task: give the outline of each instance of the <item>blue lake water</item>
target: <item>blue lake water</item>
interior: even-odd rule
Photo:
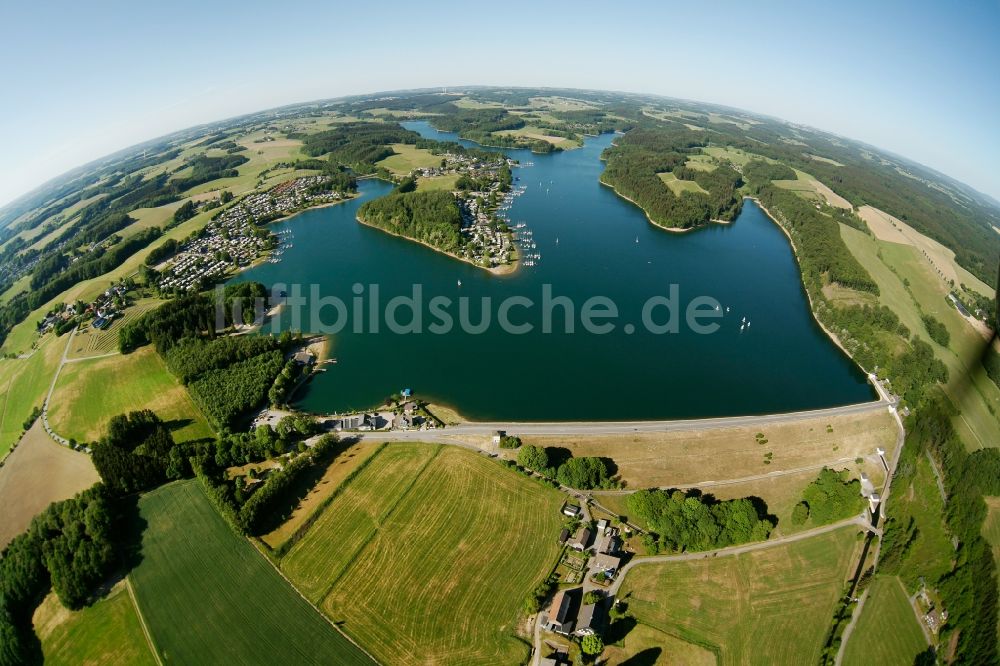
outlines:
[[[314,378],[298,406],[318,413],[368,407],[406,386],[425,399],[450,405],[476,420],[600,420],[685,418],[783,412],[843,405],[875,397],[862,372],[827,337],[812,318],[791,247],[781,230],[749,200],[736,222],[682,234],[668,232],[649,224],[641,210],[600,184],[601,154],[614,136],[588,138],[584,148],[546,155],[507,150],[508,155],[534,165],[515,169],[516,184],[528,186],[510,210],[511,223],[524,222],[533,233],[540,261],[509,276],[497,276],[414,243],[359,224],[354,217],[363,201],[389,193],[391,185],[374,179],[360,182],[360,198],[334,207],[310,210],[274,226],[275,231],[292,230],[292,244],[275,264],[262,264],[235,279],[275,283],[315,285],[322,296],[335,296],[351,307],[355,284],[364,285],[365,308],[372,303],[370,285],[377,285],[381,305],[422,285],[424,333],[399,335],[386,330],[355,332],[352,323],[332,337],[332,355],[339,361]],[[428,302],[434,297],[468,298],[471,322],[480,322],[482,297],[492,298],[492,325],[480,334],[455,329],[443,336],[429,332]],[[669,295],[676,284],[681,322],[677,333],[655,334],[642,325],[641,311],[649,298]],[[579,309],[593,296],[609,297],[619,309],[613,333],[595,334],[582,331]],[[696,334],[683,323],[684,308],[699,295],[715,298],[721,307],[717,333]],[[575,308],[575,333],[566,333],[561,307],[556,309],[551,333],[541,330],[544,285],[556,296],[568,296]],[[524,335],[505,332],[495,323],[499,304],[515,295],[534,300],[535,308],[511,307],[509,320],[535,327]],[[311,330],[308,316],[294,323],[290,307],[281,315],[281,326]],[[456,139],[417,121],[406,125],[431,138]],[[656,307],[652,319],[661,324],[670,317],[667,307]],[[334,308],[325,308],[323,322],[336,320]],[[405,307],[396,319],[404,324],[410,319]],[[458,321],[458,304],[448,311]],[[739,330],[744,317],[751,327]]]

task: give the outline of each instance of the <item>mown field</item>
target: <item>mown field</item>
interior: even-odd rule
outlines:
[[[662,182],[677,196],[681,196],[685,192],[708,194],[696,181],[679,180],[673,172],[666,172],[657,174]]]
[[[102,330],[94,329],[89,322],[82,330],[78,330],[74,335],[67,354],[67,358],[83,358],[107,354],[118,351],[119,331],[122,327],[163,303],[161,300],[152,298],[140,300],[126,309],[122,315],[114,320],[110,326]]]
[[[148,408],[156,412],[164,421],[173,422],[175,440],[182,441],[213,436],[213,432],[183,386],[167,369],[163,361],[150,345],[132,353],[67,363],[60,374],[50,403],[49,422],[53,429],[62,436],[82,442],[98,440],[113,416],[133,410]]]
[[[527,644],[514,636],[524,599],[553,567],[558,551],[556,540],[560,526],[561,494],[525,478],[480,455],[459,448],[396,443],[383,450],[345,488],[282,563],[282,568],[307,596],[320,599],[323,610],[380,661],[396,664],[441,664],[520,663],[528,656]]]
[[[894,577],[879,576],[871,584],[861,615],[845,649],[843,662],[845,666],[892,666],[913,663],[915,656],[927,648],[925,637],[917,621],[914,611],[898,578]]]
[[[945,300],[948,288],[916,248],[909,245],[877,240],[859,231],[842,226],[841,235],[850,250],[876,281],[880,289],[879,302],[891,308],[911,331],[929,343],[948,369],[950,380],[944,389],[961,411],[953,423],[969,449],[998,445],[1000,437],[1000,390],[986,375],[979,361],[986,340]],[[945,325],[951,337],[949,347],[944,347],[929,339],[920,317],[922,312],[932,315]]]
[[[282,545],[314,514],[327,498],[335,492],[347,476],[364,463],[374,454],[379,445],[375,442],[363,440],[346,446],[333,458],[322,476],[316,484],[298,504],[284,522],[271,532],[262,536],[261,540],[273,549]],[[254,463],[246,466],[260,468],[259,464]]]
[[[143,525],[141,561],[130,575],[137,601],[161,658],[167,664],[224,663],[371,664],[370,660],[303,600],[251,544],[234,533],[209,502],[198,481],[188,481],[167,485],[140,498],[139,508]]]
[[[613,644],[607,645],[603,656],[607,658],[607,666],[714,666],[718,663],[715,654],[711,651],[645,625],[639,624],[630,630],[623,639]],[[607,638],[614,638],[614,633]]]
[[[873,456],[876,447],[894,450],[897,431],[894,420],[884,409],[863,414],[804,418],[799,420],[770,424],[694,430],[582,437],[574,436],[526,436],[522,438],[525,443],[541,446],[567,448],[576,456],[599,456],[613,459],[626,489],[636,489],[739,479],[806,467],[817,468],[823,465],[842,467],[851,463],[858,457]],[[759,431],[768,442],[760,444],[756,438]],[[772,452],[771,464],[765,464],[765,455]],[[513,457],[517,454],[508,451],[502,454]]]
[[[384,167],[397,176],[405,176],[410,174],[414,169],[428,167],[439,167],[443,158],[439,155],[433,155],[429,150],[418,148],[409,144],[391,144],[391,147],[396,154],[390,156],[376,163],[376,166]]]
[[[0,505],[3,509],[3,518],[0,522],[0,549],[29,526],[31,520],[53,502],[67,499],[88,488],[100,479],[89,455],[55,443],[46,432],[39,418],[21,440],[17,447],[5,460],[0,472]]]
[[[51,335],[39,343],[38,347],[29,358],[10,358],[0,359],[0,457],[4,456],[21,435],[24,423],[35,407],[41,408],[53,377],[66,344],[66,338],[56,338]]]
[[[91,665],[154,666],[156,662],[143,633],[138,615],[124,583],[118,583],[108,595],[79,611],[68,611],[51,592],[36,611],[33,620],[36,634],[40,640],[45,663],[53,666],[86,664]]]
[[[619,596],[628,599],[629,609],[637,621],[716,652],[721,664],[806,664],[818,661],[834,612],[861,543],[855,527],[846,527],[814,538],[734,556],[649,565],[633,569],[624,581]]]

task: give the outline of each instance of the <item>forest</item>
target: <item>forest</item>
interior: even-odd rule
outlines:
[[[712,171],[697,171],[683,168],[692,150],[705,144],[705,139],[690,130],[658,129],[636,129],[627,133],[605,151],[603,157],[607,162],[601,181],[641,207],[653,223],[669,228],[688,229],[716,219],[733,220],[741,209],[742,197],[736,192],[742,184],[741,175],[728,166],[721,166]],[[673,171],[678,179],[696,181],[708,194],[684,191],[679,197],[665,185],[657,174]]]
[[[404,129],[396,123],[368,122],[341,123],[332,129],[312,134],[303,135],[289,134],[290,138],[300,138],[303,142],[303,152],[313,157],[329,154],[329,159],[332,164],[347,166],[360,175],[372,173],[375,169],[375,163],[394,154],[389,144],[396,143],[414,144],[420,137],[417,133]]]
[[[396,192],[384,197],[365,202],[359,209],[358,218],[366,224],[419,241],[446,252],[458,254],[465,242],[460,232],[462,222],[461,213],[455,198],[451,193],[439,191],[414,191],[410,192]]]

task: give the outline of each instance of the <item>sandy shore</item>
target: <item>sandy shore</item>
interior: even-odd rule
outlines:
[[[423,241],[390,231],[368,223],[359,216],[355,219],[360,223],[384,233],[416,243],[434,251],[485,271],[497,276],[508,276],[513,274],[520,268],[520,261],[518,260],[510,264],[489,268],[480,265],[468,259],[443,250],[430,245]]]

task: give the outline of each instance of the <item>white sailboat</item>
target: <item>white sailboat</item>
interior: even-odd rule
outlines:
[[[460,279],[457,282],[457,286],[460,287],[462,286],[462,283]]]

